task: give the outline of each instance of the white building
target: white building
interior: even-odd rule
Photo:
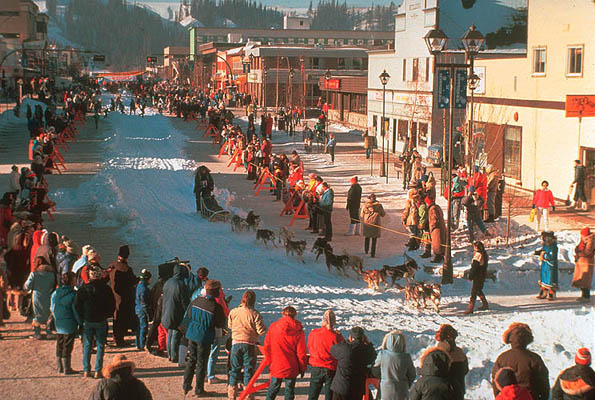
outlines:
[[[444,56],[443,61],[464,62],[464,52],[456,49],[461,48],[459,39],[473,23],[484,34],[495,31],[500,27],[507,24],[516,7],[523,4],[517,0],[508,0],[509,6],[489,1],[477,2],[475,6],[468,10],[463,9],[459,1],[449,0],[403,0],[395,16],[395,50],[369,51],[368,90],[368,125],[370,132],[375,132],[380,147],[382,142],[381,131],[383,92],[379,76],[385,69],[391,77],[386,87],[385,104],[385,127],[387,134],[387,144],[391,152],[401,152],[406,143],[411,147],[416,147],[424,157],[428,154],[427,148],[433,144],[441,144],[446,133],[443,127],[448,126],[448,110],[439,110],[433,94],[434,90],[433,58],[427,49],[424,39],[425,33],[434,28],[440,28],[450,39],[447,48],[455,50]],[[455,126],[463,125],[465,110],[457,110],[455,117]]]
[[[311,20],[310,16],[287,15],[286,13],[283,18],[283,29],[310,29],[311,25]]]

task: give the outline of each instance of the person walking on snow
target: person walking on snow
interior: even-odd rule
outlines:
[[[312,330],[309,335],[307,345],[309,354],[309,358],[308,362],[311,367],[311,371],[308,400],[317,400],[322,391],[324,392],[325,400],[332,400],[331,384],[337,368],[337,361],[330,353],[331,347],[338,343],[344,342],[343,336],[335,330],[336,320],[335,313],[331,310],[326,310],[323,316],[321,327]]]
[[[473,282],[470,300],[468,308],[463,314],[472,314],[474,311],[474,307],[478,295],[482,303],[480,310],[487,310],[489,306],[486,298],[483,292],[483,287],[486,277],[488,261],[488,255],[482,242],[477,241],[473,244],[474,250],[472,264],[469,273],[468,280]]]
[[[558,376],[552,389],[552,400],[591,400],[595,398],[595,373],[591,367],[591,354],[588,348],[579,348],[575,355],[575,365],[566,369]]]
[[[502,369],[507,367],[513,370],[517,381],[520,386],[530,391],[532,396],[533,400],[547,400],[549,397],[549,371],[539,355],[527,349],[527,347],[534,339],[531,329],[527,324],[515,322],[511,324],[503,334],[502,339],[505,344],[510,344],[511,348],[498,356],[492,370],[492,384],[495,397],[501,392],[495,382],[496,373]]]
[[[297,311],[292,306],[286,306],[282,312],[282,318],[271,324],[264,343],[264,354],[266,359],[270,362],[269,369],[271,378],[270,385],[267,392],[266,400],[274,400],[279,392],[283,381],[285,381],[285,392],[284,396],[285,400],[293,400],[295,396],[295,387],[297,376],[305,373],[307,369],[307,357],[304,331],[301,323],[295,319],[297,315]]]
[[[543,299],[547,297],[550,301],[555,299],[555,293],[558,288],[558,249],[556,237],[553,232],[542,232],[543,248],[536,252],[539,256],[539,260],[541,264],[541,271],[539,283],[540,288],[540,292],[537,297],[539,299]]]
[[[538,190],[534,193],[532,204],[532,209],[536,209],[536,229],[539,233],[541,230],[541,221],[543,217],[543,223],[544,231],[548,231],[549,223],[548,225],[549,209],[550,205],[554,213],[555,207],[554,198],[552,192],[548,188],[549,184],[548,181],[544,180],[541,185],[542,188]]]
[[[407,400],[409,390],[415,379],[416,375],[416,371],[410,355],[406,351],[406,340],[404,335],[398,331],[392,331],[384,336],[381,348],[377,355],[374,367],[380,367],[381,374],[380,387],[380,400]]]
[[[259,341],[259,337],[266,333],[266,326],[261,315],[255,308],[256,294],[251,289],[244,292],[240,305],[231,311],[228,317],[228,327],[231,332],[232,345],[230,355],[230,363],[228,391],[228,400],[235,400],[238,394],[242,368],[244,369],[243,376],[243,383],[246,388],[255,371],[257,359],[257,346]]]
[[[581,289],[581,296],[576,300],[583,302],[590,302],[590,291],[593,275],[593,268],[595,260],[595,239],[593,234],[587,226],[580,231],[580,241],[575,250],[575,268],[571,286]]]
[[[361,218],[363,222],[363,226],[362,233],[365,239],[364,242],[364,248],[366,255],[370,249],[370,257],[375,258],[377,240],[381,235],[381,218],[385,216],[385,212],[380,202],[378,202],[374,193],[368,195],[368,199],[362,208],[361,214]],[[371,249],[370,246],[370,241],[371,243]]]
[[[351,185],[347,194],[347,200],[346,209],[348,210],[350,219],[350,226],[349,231],[344,235],[346,236],[359,235],[360,222],[359,219],[359,214],[361,202],[362,189],[358,182],[358,176],[353,176],[350,181]]]

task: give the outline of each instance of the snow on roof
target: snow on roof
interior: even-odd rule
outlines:
[[[187,16],[178,23],[184,27],[204,27],[204,25],[202,23],[191,16]]]

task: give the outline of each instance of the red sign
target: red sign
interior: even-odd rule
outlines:
[[[325,80],[325,89],[336,90],[338,90],[340,86],[340,79],[328,79],[330,80]]]
[[[566,117],[595,117],[595,95],[567,95],[565,105]]]

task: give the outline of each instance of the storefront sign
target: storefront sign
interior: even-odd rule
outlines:
[[[445,69],[438,70],[438,94],[437,92],[438,100],[438,108],[443,109],[449,108],[450,96],[450,71]]]
[[[325,78],[325,89],[336,90],[338,90],[340,87],[340,79],[332,79],[326,80]]]
[[[474,74],[478,76],[479,80],[475,89],[472,93],[479,95],[484,95],[486,91],[486,67],[482,66],[476,67],[478,66],[474,66],[473,71],[474,69]]]
[[[566,117],[595,117],[595,95],[567,95],[565,105]]]

